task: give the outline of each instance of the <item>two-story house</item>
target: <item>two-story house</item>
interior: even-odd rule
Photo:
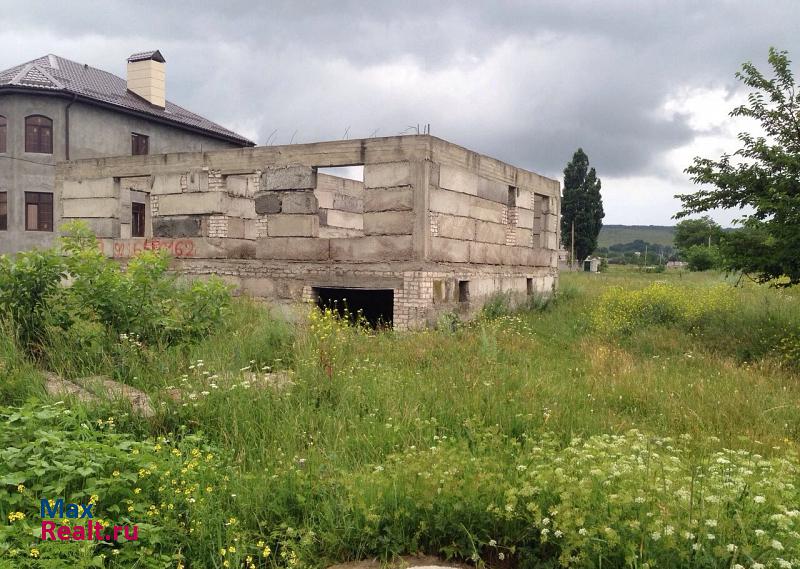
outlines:
[[[127,61],[127,80],[93,67],[53,55],[48,55],[0,72],[0,254],[52,245],[59,226],[61,209],[59,197],[55,191],[55,166],[58,161],[114,156],[214,150],[253,146],[253,142],[205,118],[191,112],[165,99],[165,60],[158,50],[132,55]],[[145,203],[138,203],[134,195],[131,208],[130,236],[143,236],[147,221]]]

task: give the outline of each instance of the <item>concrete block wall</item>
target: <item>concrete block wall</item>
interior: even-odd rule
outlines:
[[[319,206],[318,213],[320,224],[320,237],[326,238],[335,237],[355,237],[364,235],[364,182],[318,173],[314,192]]]
[[[433,320],[445,309],[469,313],[498,291],[523,296],[533,290],[551,290],[557,279],[558,214],[560,207],[559,183],[430,136],[395,137],[225,151],[78,161],[58,165],[57,183],[63,195],[64,216],[85,219],[97,230],[108,255],[123,259],[147,248],[168,248],[176,258],[179,269],[198,277],[212,270],[236,282],[243,293],[301,301],[304,286],[368,288],[375,279],[393,279],[396,327],[411,328]],[[130,202],[133,197],[147,200],[148,238],[130,238]],[[316,168],[359,165],[364,167],[363,183],[318,173]],[[469,301],[458,302],[459,281],[469,282]],[[332,271],[339,275],[331,286]]]

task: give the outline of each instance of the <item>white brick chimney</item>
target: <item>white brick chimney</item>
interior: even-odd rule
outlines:
[[[165,60],[159,50],[130,55],[127,61],[127,86],[128,90],[141,97],[153,105],[165,109]]]

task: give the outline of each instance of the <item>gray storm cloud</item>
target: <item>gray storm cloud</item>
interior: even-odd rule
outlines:
[[[698,139],[687,114],[660,112],[666,102],[683,88],[738,90],[733,74],[746,59],[764,65],[768,47],[774,45],[800,57],[800,4],[791,0],[758,3],[747,1],[558,2],[243,2],[107,2],[75,0],[69,3],[1,2],[3,26],[0,30],[0,70],[51,51],[123,75],[125,57],[136,50],[160,48],[168,60],[168,98],[261,142],[285,143],[351,137],[394,135],[417,123],[432,123],[432,134],[556,177],[578,145],[586,150],[609,190],[608,222],[636,223],[643,219],[667,223],[673,211],[627,213],[613,180],[669,178],[657,191],[676,193],[689,189],[677,166],[665,166],[665,155]]]

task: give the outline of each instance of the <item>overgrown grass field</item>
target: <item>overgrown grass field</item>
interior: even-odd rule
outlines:
[[[800,295],[793,289],[776,290],[749,284],[736,288],[722,274],[613,272],[562,274],[558,298],[523,312],[509,313],[499,298],[477,322],[410,333],[376,332],[344,325],[332,316],[310,310],[308,320],[292,326],[272,316],[268,306],[243,299],[233,301],[217,326],[199,340],[170,343],[104,339],[93,353],[59,349],[54,335],[46,359],[26,355],[10,332],[0,339],[0,376],[4,401],[0,479],[0,511],[7,525],[0,530],[0,560],[8,566],[268,567],[323,567],[340,561],[421,553],[501,567],[800,567]],[[139,542],[47,544],[38,539],[38,497],[58,497],[85,502],[93,497],[104,520],[140,524]],[[84,405],[44,397],[41,367],[72,378],[103,373],[151,393],[157,412],[152,419],[137,417],[120,402]]]

